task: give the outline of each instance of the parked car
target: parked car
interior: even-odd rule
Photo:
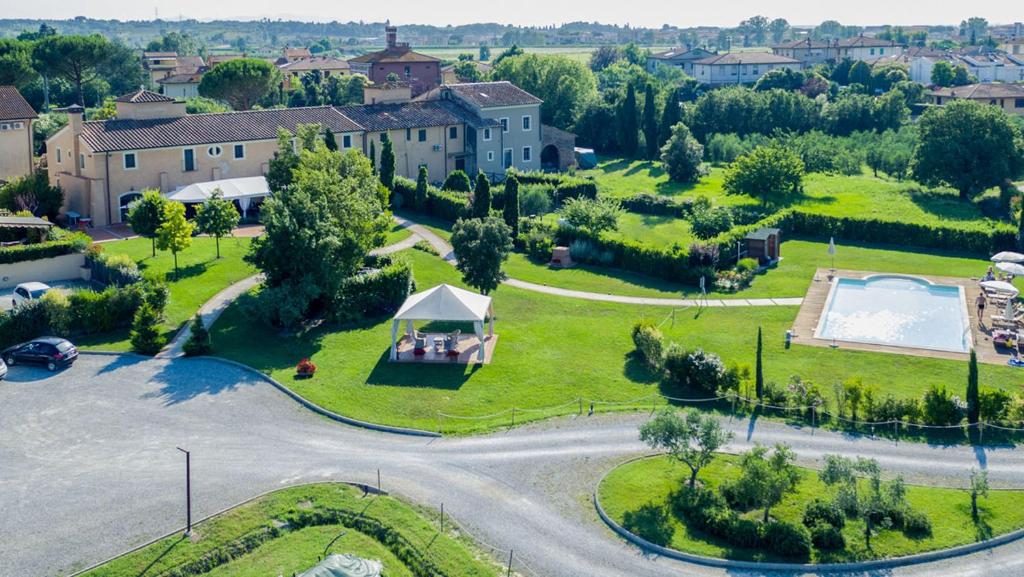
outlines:
[[[0,381],[1,381],[6,377],[7,373],[7,366],[2,359],[1,361],[0,359]]]
[[[30,282],[17,285],[13,293],[12,306],[15,308],[26,303],[38,300],[47,292],[52,289],[50,286],[40,282]]]
[[[14,346],[4,350],[0,356],[8,366],[13,366],[19,363],[32,363],[45,365],[51,372],[71,365],[78,358],[78,352],[76,347],[66,339],[55,337],[42,337]]]

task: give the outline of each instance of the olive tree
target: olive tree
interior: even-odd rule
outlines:
[[[686,465],[691,471],[688,487],[694,488],[699,472],[714,460],[716,452],[732,440],[733,433],[722,429],[718,419],[695,410],[686,411],[682,414],[671,408],[665,408],[652,419],[641,425],[639,429],[640,439],[653,449],[665,450],[674,459]]]

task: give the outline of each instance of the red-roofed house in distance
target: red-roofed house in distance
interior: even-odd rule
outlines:
[[[397,43],[397,27],[386,26],[386,49],[353,58],[348,61],[352,74],[365,74],[373,84],[387,83],[389,74],[397,75],[399,81],[409,83],[414,97],[438,87],[442,82],[441,63],[439,59],[413,51],[407,43]]]

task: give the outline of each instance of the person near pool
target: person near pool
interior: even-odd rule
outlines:
[[[980,292],[976,300],[976,305],[978,309],[978,313],[979,327],[984,325],[984,313],[987,303],[986,296],[984,292]]]
[[[996,277],[992,266],[989,266],[987,271],[984,277],[983,276],[983,281],[991,281],[996,280]]]

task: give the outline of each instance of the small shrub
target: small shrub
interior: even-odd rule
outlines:
[[[634,344],[638,353],[649,366],[656,369],[661,368],[663,357],[663,336],[658,328],[647,322],[642,321],[633,326],[632,336]]]
[[[736,270],[740,272],[746,272],[755,271],[759,268],[759,264],[757,260],[753,258],[743,258],[738,262],[736,266]]]
[[[522,186],[519,193],[520,210],[520,214],[524,216],[540,216],[552,212],[553,206],[554,187],[552,185],[540,184]]]
[[[431,243],[425,240],[422,240],[415,243],[412,248],[432,255],[439,256],[438,252]]]
[[[667,382],[678,387],[685,387],[687,384],[688,366],[688,352],[676,343],[672,343],[665,349],[663,364]]]
[[[690,217],[691,230],[696,237],[705,240],[710,239],[730,230],[733,225],[732,215],[729,209],[724,207],[708,207],[710,208],[697,210],[696,207]]]
[[[764,545],[769,551],[781,556],[803,559],[809,558],[811,550],[811,537],[806,528],[781,521],[771,521],[763,525],[763,534]]]
[[[183,351],[186,356],[198,356],[208,354],[211,349],[211,341],[209,332],[205,326],[201,317],[198,314],[193,320],[190,326],[190,336],[183,346]]]
[[[803,517],[803,524],[810,529],[820,524],[824,524],[841,529],[845,524],[845,516],[843,512],[834,502],[816,499],[807,505]]]
[[[908,510],[904,512],[903,523],[903,531],[908,535],[915,537],[927,536],[932,534],[932,524],[929,517],[925,513],[914,510]]]
[[[596,261],[597,250],[592,242],[585,240],[576,240],[569,245],[571,258],[576,261],[583,263],[591,263]]]
[[[811,540],[813,544],[817,549],[826,551],[841,550],[846,547],[846,542],[841,530],[832,525],[825,523],[820,523],[811,527]]]
[[[317,366],[307,358],[303,358],[296,366],[296,373],[300,375],[312,376],[317,370]]]
[[[452,191],[469,193],[472,189],[472,185],[469,177],[463,170],[457,170],[450,172],[441,188],[446,191]]]
[[[158,313],[147,303],[142,303],[135,315],[130,336],[130,340],[133,350],[138,353],[146,355],[154,355],[162,349],[166,341],[160,330]]]

